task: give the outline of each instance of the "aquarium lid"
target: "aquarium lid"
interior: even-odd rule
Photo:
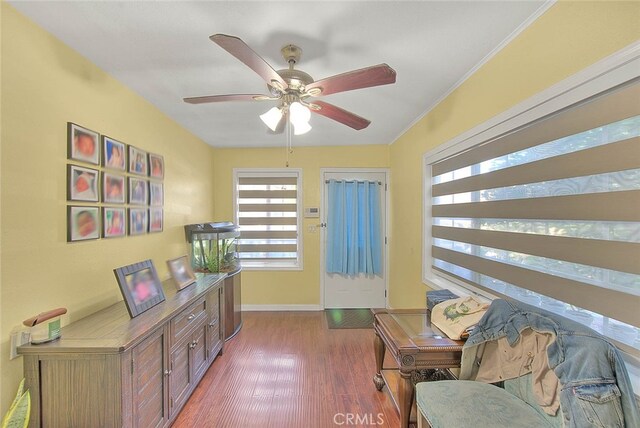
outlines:
[[[234,232],[239,230],[239,227],[232,222],[218,222],[204,223],[185,225],[185,232],[186,238],[188,242],[192,242],[192,235],[197,234],[199,235],[205,233],[215,233]]]

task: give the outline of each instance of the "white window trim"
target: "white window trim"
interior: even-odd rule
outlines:
[[[233,199],[233,212],[235,225],[239,225],[238,212],[238,195],[237,184],[239,175],[255,174],[257,176],[267,173],[272,174],[297,174],[297,240],[298,256],[295,265],[289,262],[285,263],[276,261],[270,262],[252,262],[252,265],[241,264],[243,270],[250,271],[299,271],[303,270],[303,266],[304,254],[303,250],[302,209],[303,203],[302,182],[303,184],[302,176],[303,172],[301,168],[233,168],[233,175],[232,191]]]
[[[630,45],[522,102],[508,110],[469,130],[423,155],[423,201],[422,205],[423,223],[422,279],[424,284],[435,289],[449,289],[462,296],[476,294],[492,299],[497,297],[485,291],[440,273],[436,274],[432,268],[431,239],[431,226],[432,222],[431,209],[431,164],[465,150],[550,114],[561,110],[590,97],[640,76],[640,42],[635,42]],[[640,359],[629,353],[630,349],[626,345],[616,342],[622,352],[636,395],[640,395]]]

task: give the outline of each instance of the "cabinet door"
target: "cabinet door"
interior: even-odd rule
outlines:
[[[234,313],[233,315],[234,331],[237,331],[239,329],[242,322],[241,299],[241,273],[239,272],[233,275],[233,309]]]
[[[196,382],[200,379],[208,367],[207,360],[207,352],[206,339],[208,324],[205,323],[194,332],[192,341],[190,345],[190,349],[191,365],[193,370],[192,377]]]
[[[172,417],[176,410],[180,409],[183,402],[188,398],[188,393],[192,383],[191,372],[191,362],[189,357],[191,342],[188,340],[183,342],[175,348],[170,357],[169,394],[170,417]]]
[[[207,305],[209,312],[209,317],[207,331],[207,347],[208,353],[207,357],[209,361],[212,361],[217,355],[222,346],[224,331],[222,327],[222,317],[221,310],[222,292],[223,288],[221,287],[216,290],[209,292],[207,299]]]
[[[224,283],[225,295],[224,299],[225,315],[225,340],[228,339],[238,331],[242,322],[241,303],[241,272],[238,272],[224,279]]]
[[[134,411],[133,418],[135,427],[162,427],[168,417],[166,407],[165,392],[166,388],[165,367],[166,336],[164,330],[162,328],[138,345],[132,351],[133,407]]]
[[[225,330],[225,334],[224,336],[225,340],[232,336],[234,331],[234,298],[233,277],[228,277],[224,279],[224,302]]]

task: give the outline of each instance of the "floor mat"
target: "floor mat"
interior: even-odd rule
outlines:
[[[370,309],[365,308],[363,309],[329,309],[325,310],[325,314],[329,330],[330,329],[354,329],[373,328],[373,315]]]

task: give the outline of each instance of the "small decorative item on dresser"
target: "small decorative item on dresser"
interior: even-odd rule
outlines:
[[[42,313],[23,321],[23,325],[30,327],[30,342],[33,344],[39,344],[49,342],[59,338],[61,334],[60,317],[68,312],[66,308],[58,308]]]
[[[126,163],[126,145],[107,136],[102,136],[102,143],[103,150],[102,157],[102,163],[105,168],[118,170],[121,171],[126,171],[127,164]]]
[[[189,263],[187,255],[176,258],[167,261],[168,268],[178,290],[181,290],[188,286],[196,281],[195,275],[192,270]]]
[[[73,123],[69,122],[67,127],[68,129],[68,159],[85,162],[97,165],[99,164],[100,154],[100,150],[98,146],[99,134],[86,128],[80,126]]]
[[[100,207],[84,206],[68,206],[68,224],[67,228],[68,232],[68,242],[80,241],[85,240],[98,239],[100,234]]]
[[[141,150],[133,146],[129,146],[129,157],[128,161],[129,165],[129,172],[133,174],[148,176],[148,165],[147,152]]]
[[[150,177],[162,179],[164,176],[164,158],[160,155],[149,153],[149,173]]]
[[[165,296],[154,266],[152,260],[146,260],[137,263],[114,269],[114,272],[122,293],[129,313],[132,318],[140,314],[165,300]]]
[[[81,167],[74,165],[68,165],[68,184],[67,199],[71,201],[77,201],[98,202],[99,196],[98,188],[99,178],[99,171],[94,169]]]

